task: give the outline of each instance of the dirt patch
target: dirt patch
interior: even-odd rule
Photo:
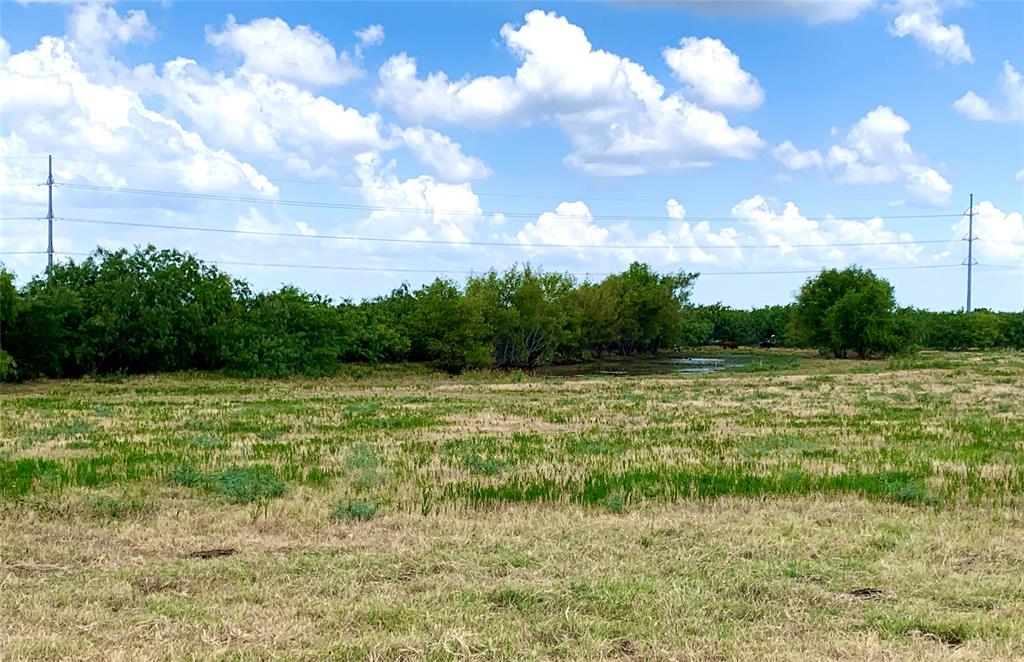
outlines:
[[[207,559],[221,557],[231,556],[237,553],[236,548],[213,548],[211,549],[197,550],[186,555],[187,558]]]
[[[849,593],[851,596],[863,599],[879,599],[886,594],[881,589],[870,587],[862,587],[850,591]]]

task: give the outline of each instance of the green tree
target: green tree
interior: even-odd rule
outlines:
[[[6,336],[10,331],[16,318],[18,307],[18,292],[14,284],[14,274],[8,271],[0,265],[0,382],[17,379],[17,369],[16,362],[6,349],[7,345]]]
[[[350,332],[350,343],[345,347],[343,359],[348,361],[397,362],[409,359],[412,346],[409,324],[416,306],[416,301],[407,284],[403,284],[388,295],[364,301],[357,305],[347,302],[338,307]]]
[[[295,374],[328,375],[337,370],[345,343],[345,329],[342,318],[329,299],[304,292],[294,287],[287,286],[278,291],[256,295],[249,304],[246,320],[233,344],[232,356],[228,363],[229,368],[245,374],[277,377]]]
[[[842,270],[828,269],[803,284],[797,299],[793,320],[795,332],[809,345],[821,348],[829,348],[834,356],[845,358],[851,349],[862,359],[872,353],[886,354],[897,348],[899,340],[895,332],[895,299],[891,285],[868,270],[853,267]]]
[[[491,334],[494,364],[498,366],[530,368],[553,359],[559,349],[567,344],[571,331],[572,319],[569,301],[575,286],[574,280],[568,275],[557,273],[543,273],[527,265],[521,268],[513,267],[500,275],[493,270],[484,276],[470,279],[466,288],[466,297],[479,305]]]
[[[491,346],[489,342],[489,331],[484,319],[479,299],[467,298],[452,281],[439,278],[415,292],[416,305],[410,321],[410,328],[413,341],[413,354],[436,362],[438,366],[449,372],[458,372],[470,367],[481,367],[491,364]]]
[[[646,264],[634,262],[625,272],[608,277],[601,285],[610,288],[616,301],[616,322],[619,350],[624,355],[631,355],[638,351],[653,352],[663,346],[674,343],[679,333],[682,308],[688,301],[690,291],[697,275],[683,273],[659,275]]]
[[[617,293],[614,287],[606,281],[598,284],[586,282],[579,286],[573,295],[576,300],[575,309],[579,317],[576,335],[576,342],[581,351],[585,351],[595,358],[599,358],[615,344],[618,339],[618,330],[617,326],[618,314],[617,306],[618,302]]]
[[[22,378],[75,376],[83,373],[77,358],[76,350],[79,343],[79,328],[83,313],[81,296],[75,288],[61,284],[49,284],[40,279],[33,279],[19,294],[12,322],[3,332],[3,343],[17,368],[17,377]]]

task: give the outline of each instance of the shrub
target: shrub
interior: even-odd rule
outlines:
[[[379,510],[380,504],[375,501],[352,499],[344,499],[337,502],[332,511],[331,517],[335,520],[365,521],[373,518]]]
[[[86,499],[85,506],[93,515],[108,519],[123,519],[140,516],[151,511],[153,506],[146,496],[142,494],[133,495],[125,493],[117,497],[104,494],[92,495]]]
[[[264,501],[282,496],[286,490],[285,482],[276,475],[272,468],[264,466],[255,466],[251,467],[231,467],[218,472],[210,476],[206,483],[207,488],[216,493],[224,495],[233,503],[241,504],[259,501]]]
[[[205,478],[204,474],[194,467],[189,465],[182,465],[170,472],[167,479],[173,484],[188,487],[197,487],[203,484]]]

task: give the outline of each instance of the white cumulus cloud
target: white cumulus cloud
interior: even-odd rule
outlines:
[[[472,239],[476,234],[476,228],[485,222],[479,199],[469,183],[455,184],[440,182],[427,174],[404,180],[398,179],[393,172],[394,162],[384,163],[377,152],[367,152],[357,156],[355,173],[361,184],[360,192],[366,204],[376,208],[358,224],[359,229],[381,236],[389,236],[410,239],[439,239],[449,241],[464,241]],[[394,247],[399,251],[407,250],[408,246]],[[383,248],[378,246],[372,248],[378,252]]]
[[[680,48],[667,48],[663,50],[663,57],[677,79],[684,83],[689,94],[713,107],[752,109],[761,105],[764,99],[764,93],[757,79],[740,66],[740,59],[718,39],[687,37],[680,40]]]
[[[378,149],[384,146],[382,118],[376,113],[366,114],[304,89],[290,82],[242,67],[230,75],[210,72],[191,59],[177,58],[164,64],[159,76],[151,69],[138,69],[137,75],[144,88],[163,97],[204,131],[205,135],[226,147],[247,153],[281,157],[293,155],[312,164],[325,159],[352,155],[368,149]]]
[[[144,166],[135,169],[97,164],[63,162],[58,158],[56,176],[63,180],[81,177],[105,186],[123,186],[130,171],[134,185],[172,181],[190,191],[198,192],[231,190],[253,192],[272,197],[277,195],[277,188],[252,166],[226,151],[212,147],[197,133],[183,128],[177,121],[149,108],[137,91],[117,83],[107,84],[97,82],[76,58],[67,42],[59,37],[44,37],[35,48],[8,55],[0,63],[0,113],[3,117],[3,147],[9,152],[46,152],[95,155],[97,161],[128,162]],[[164,173],[146,170],[147,166],[166,168]]]
[[[551,244],[599,245],[605,243],[609,235],[609,230],[594,223],[592,214],[586,203],[582,201],[563,202],[556,206],[555,210],[543,212],[536,221],[526,223],[516,236],[523,245],[540,246]],[[581,256],[586,254],[586,249],[578,248],[574,251]]]
[[[490,171],[479,159],[463,154],[460,145],[439,132],[421,128],[406,129],[385,123],[378,112],[365,113],[310,90],[287,78],[295,78],[285,69],[276,74],[261,71],[267,67],[253,67],[248,59],[232,72],[210,71],[192,59],[179,57],[164,64],[159,73],[153,65],[138,67],[133,71],[133,82],[151,94],[157,94],[191,121],[215,144],[244,154],[277,159],[293,172],[309,176],[330,176],[349,168],[353,157],[364,152],[390,150],[405,144],[419,161],[430,167],[446,181],[464,181],[488,176]],[[262,25],[262,18],[247,25]],[[329,57],[334,50],[325,42]],[[327,80],[317,73],[316,80]]]
[[[970,91],[954,103],[955,110],[968,118],[981,121],[1004,122],[1024,122],[1024,80],[1019,72],[1013,67],[1009,61],[1004,61],[1002,70],[999,77],[999,85],[1004,98],[1001,104],[994,106],[987,100]]]
[[[420,162],[434,170],[443,180],[458,182],[487,178],[491,173],[487,166],[479,159],[463,153],[461,145],[449,137],[434,130],[420,127],[413,127],[398,131],[396,135]]]
[[[910,123],[887,106],[879,106],[868,113],[855,124],[846,135],[844,143],[831,146],[825,158],[825,163],[841,183],[854,184],[871,184],[903,181],[910,195],[917,201],[936,206],[943,206],[949,202],[953,187],[938,171],[923,164],[906,139],[906,135],[911,129]]]
[[[484,76],[452,80],[442,71],[419,77],[416,60],[403,53],[390,58],[379,70],[378,100],[394,109],[401,116],[421,123],[435,121],[479,126],[552,120],[558,124],[575,148],[565,159],[567,164],[591,175],[637,175],[652,171],[706,165],[719,158],[750,159],[763,143],[755,131],[745,126],[733,127],[722,113],[699,106],[678,93],[666,94],[664,87],[639,64],[607,51],[594,49],[583,30],[557,14],[538,11],[528,13],[522,26],[507,24],[500,31],[507,47],[522,62],[513,76]]]
[[[989,262],[996,265],[1024,266],[1024,217],[1021,212],[1004,212],[989,201],[981,201],[975,205],[973,225],[974,234],[981,240],[975,243],[974,252],[981,263]],[[969,222],[966,216],[952,228],[954,239],[958,239],[967,234]]]
[[[680,220],[684,218],[686,211],[683,205],[673,198],[669,198],[666,202],[666,212],[670,218]]]
[[[156,33],[149,21],[146,12],[142,10],[129,10],[122,16],[114,8],[102,3],[84,3],[76,6],[69,19],[68,39],[84,54],[104,55],[110,45],[152,40]]]
[[[793,255],[796,264],[826,263],[834,264],[865,257],[874,261],[883,260],[889,262],[914,262],[925,251],[921,245],[913,243],[913,236],[906,232],[896,232],[887,228],[883,218],[877,217],[865,221],[844,219],[830,215],[821,221],[806,218],[793,201],[786,202],[781,212],[775,211],[764,196],[756,195],[737,204],[732,210],[732,216],[746,224],[750,234],[762,243],[777,247],[776,256]],[[835,244],[876,244],[872,245],[839,246]],[[772,255],[765,255],[760,259],[770,259]]]
[[[355,32],[355,35],[359,40],[361,47],[368,47],[378,45],[384,41],[385,35],[383,27],[379,24],[373,24]]]
[[[952,186],[942,175],[932,168],[912,165],[907,165],[902,168],[906,175],[906,187],[912,198],[939,207],[946,205],[950,200],[952,193]]]
[[[932,52],[952,63],[974,62],[970,47],[966,42],[963,29],[958,25],[947,25],[942,22],[943,9],[937,0],[900,0],[897,6],[898,14],[888,29],[891,34],[898,37],[911,36]]]
[[[813,150],[800,151],[792,142],[787,140],[774,148],[772,152],[773,156],[787,168],[791,170],[801,170],[810,167],[819,167],[823,165],[823,160],[822,156],[818,150]]]
[[[223,30],[218,32],[208,28],[206,35],[207,41],[217,48],[240,55],[243,59],[243,69],[254,74],[265,74],[272,77],[314,87],[343,84],[361,75],[361,71],[346,52],[338,53],[327,38],[304,25],[293,27],[280,18],[260,18],[244,24],[239,24],[233,15],[229,15]]]

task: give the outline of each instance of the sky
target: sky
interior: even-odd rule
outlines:
[[[47,155],[53,155],[54,246],[57,260],[80,259],[94,249],[152,245],[189,251],[264,290],[289,284],[341,300],[378,296],[407,281],[414,288],[441,275],[461,281],[469,274],[526,263],[595,280],[642,260],[660,271],[700,272],[693,301],[747,307],[789,302],[805,280],[821,268],[861,264],[892,282],[900,305],[955,311],[965,306],[969,195],[974,194],[973,305],[999,310],[1024,310],[1024,2],[947,0],[701,0],[669,2],[622,1],[585,3],[425,2],[330,3],[326,2],[0,3],[0,260],[24,282],[45,270],[47,241]]]

